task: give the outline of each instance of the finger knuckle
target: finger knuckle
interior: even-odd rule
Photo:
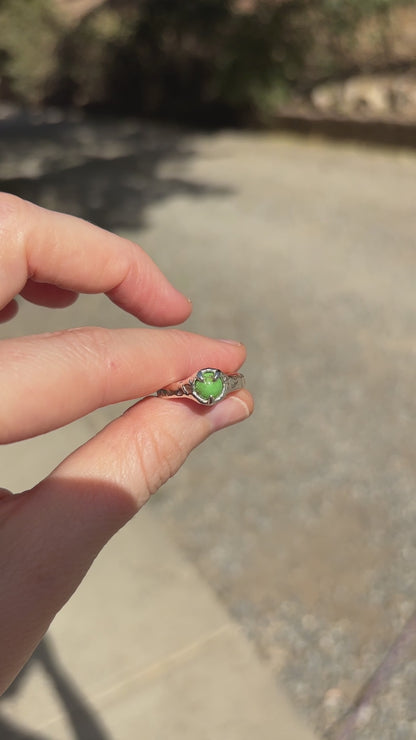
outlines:
[[[66,340],[71,352],[80,355],[84,361],[91,360],[94,366],[101,367],[110,362],[111,354],[111,331],[105,328],[92,326],[90,327],[78,327],[74,329],[64,330],[62,333]]]
[[[97,400],[98,405],[105,405],[111,395],[111,379],[113,370],[115,365],[114,352],[114,342],[111,330],[101,327],[82,327],[74,330],[70,330],[65,336],[71,340],[69,345],[71,354],[81,361],[82,367],[90,370],[91,376],[96,393],[100,396]]]
[[[0,191],[0,234],[3,232],[8,232],[15,229],[21,223],[22,214],[25,209],[25,201],[14,195]]]
[[[188,452],[181,438],[165,430],[155,430],[148,430],[144,439],[137,440],[137,454],[144,481],[149,497],[151,496],[174,475],[186,459]]]
[[[112,334],[110,330],[104,327],[92,326],[82,327],[76,329],[72,332],[74,339],[81,347],[85,348],[90,352],[97,355],[102,361],[102,356],[108,352],[111,341]]]

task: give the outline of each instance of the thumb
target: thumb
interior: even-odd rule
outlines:
[[[0,670],[0,692],[4,691],[29,657],[47,629],[54,616],[75,590],[100,550],[115,532],[133,516],[156,490],[181,466],[190,451],[215,431],[245,418],[252,412],[252,400],[248,391],[240,391],[208,410],[183,400],[144,399],[64,460],[52,474],[33,489],[17,496],[4,495],[0,500],[0,563],[0,591],[2,598],[0,613],[0,652],[2,659]]]

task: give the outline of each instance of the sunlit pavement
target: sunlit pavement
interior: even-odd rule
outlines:
[[[414,337],[416,155],[262,134],[194,135],[127,122],[94,124],[58,119],[31,128],[24,119],[0,138],[0,171],[3,187],[49,206],[73,212],[138,240],[179,287],[194,300],[194,313],[186,328],[215,336],[238,338],[248,345],[245,373],[256,400],[256,413],[248,423],[221,433],[193,454],[182,471],[149,505],[147,515],[111,545],[112,569],[131,563],[134,583],[142,579],[157,606],[156,576],[146,583],[147,569],[134,561],[134,541],[154,526],[210,601],[221,611],[221,616],[191,638],[166,649],[180,652],[201,639],[209,661],[218,650],[217,677],[224,668],[223,638],[239,622],[252,645],[251,657],[267,683],[272,675],[290,696],[297,713],[321,734],[352,706],[355,696],[376,669],[413,612],[416,515],[414,433],[415,406]],[[393,660],[357,715],[360,738],[414,738],[413,692],[416,650],[410,638],[405,653]],[[79,323],[124,326],[134,323],[102,298],[91,298],[57,315],[23,307],[17,330],[21,333]],[[98,594],[104,553],[90,579],[56,622],[57,651],[87,638],[75,618],[65,617]],[[175,690],[167,683],[145,716],[154,718],[168,696],[183,700],[181,668],[173,667]],[[133,632],[140,589],[131,600],[128,588],[120,607]],[[138,705],[128,730],[113,731],[110,717],[102,720],[111,737],[126,739],[144,715]],[[114,409],[85,421],[80,428],[85,436],[110,417]],[[205,737],[245,737],[233,725],[233,710],[226,732],[215,727]],[[164,738],[163,725],[144,725],[143,738]],[[160,656],[134,664],[138,679]],[[64,445],[78,444],[79,430],[60,438]],[[277,731],[268,710],[269,724],[259,738]],[[176,706],[179,729],[190,719]],[[107,696],[105,680],[90,697]],[[141,655],[140,634],[135,634],[137,655]],[[123,682],[123,659],[116,657]],[[61,737],[44,729],[42,737]],[[114,574],[105,589],[119,580]],[[88,662],[95,661],[91,644]],[[183,584],[179,576],[177,602]],[[118,631],[110,636],[116,647]]]

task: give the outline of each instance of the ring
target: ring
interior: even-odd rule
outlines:
[[[170,397],[182,398],[186,397],[197,402],[197,403],[210,406],[224,399],[227,395],[244,387],[245,385],[245,378],[241,373],[237,373],[228,375],[217,369],[209,368],[205,368],[198,371],[195,375],[190,378],[168,386],[157,391],[156,395],[163,398]]]

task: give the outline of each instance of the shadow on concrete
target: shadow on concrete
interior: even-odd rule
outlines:
[[[29,674],[35,666],[44,671],[52,689],[55,693],[70,728],[71,728],[73,740],[110,740],[110,736],[104,728],[94,712],[60,664],[51,645],[50,638],[44,638],[37,648],[29,661],[0,700],[6,700],[20,693]],[[5,740],[47,740],[47,735],[18,727],[18,722],[12,723],[0,715],[0,739]]]
[[[229,190],[175,175],[175,164],[181,165],[193,156],[192,136],[178,130],[159,127],[134,120],[101,119],[95,120],[48,110],[38,115],[16,111],[0,120],[0,190],[14,194],[46,207],[76,215],[110,230],[145,227],[145,212],[150,205],[181,194],[199,197],[226,195]],[[168,173],[162,166],[168,162]]]
[[[0,190],[14,194],[46,207],[76,215],[107,229],[136,229],[146,226],[146,209],[153,204],[181,194],[198,198],[230,194],[227,188],[215,187],[175,174],[175,163],[182,166],[193,156],[192,136],[177,130],[158,127],[133,120],[95,120],[48,111],[38,114],[14,111],[2,117],[0,110]],[[109,740],[109,736],[70,678],[57,660],[49,640],[45,638],[2,699],[18,696],[33,668],[41,668],[46,674],[71,727],[74,740]],[[44,734],[19,727],[19,721],[13,722],[0,715],[0,740],[46,740]],[[168,171],[161,169],[168,162]]]

